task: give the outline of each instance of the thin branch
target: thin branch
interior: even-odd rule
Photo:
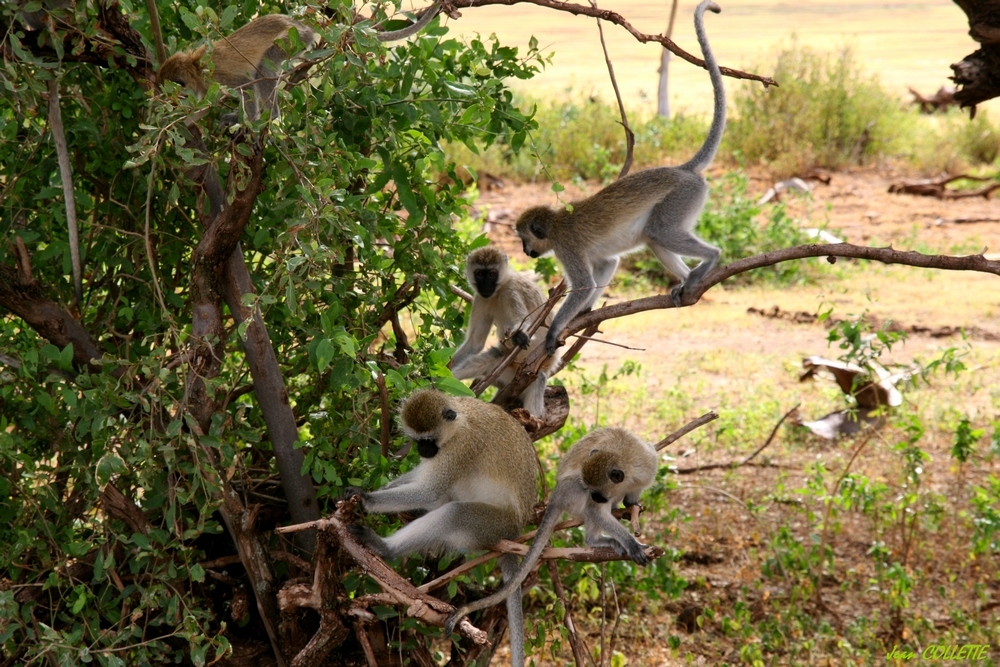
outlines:
[[[162,66],[167,57],[163,41],[156,0],[146,0],[146,5],[150,21],[150,28],[153,34],[158,63]]]
[[[380,452],[382,457],[388,457],[390,440],[390,426],[391,418],[389,408],[387,387],[384,376],[379,370],[376,377],[376,383],[378,390],[380,399],[381,421],[381,429],[380,440],[381,450]]]
[[[653,446],[657,451],[661,451],[671,444],[689,433],[719,417],[716,412],[712,411],[707,413],[683,426],[682,428],[667,436]]]
[[[735,469],[750,464],[751,460],[757,456],[762,451],[771,444],[780,427],[790,415],[794,413],[798,408],[800,404],[796,404],[795,406],[784,414],[775,425],[766,441],[751,454],[739,462],[701,465],[687,468],[675,469],[670,470],[671,473],[681,475],[716,469]]]
[[[622,120],[621,123],[625,131],[627,151],[623,165],[618,177],[620,179],[627,175],[633,162],[633,156],[635,140],[635,136],[628,123],[626,113],[614,71],[612,62],[609,55],[600,19],[597,19],[600,40],[604,54],[610,77]],[[589,0],[591,7],[597,10],[597,4],[596,0]]]
[[[456,286],[450,286],[450,291],[468,303],[473,303],[473,296],[468,292]]]
[[[48,82],[48,120],[56,150],[64,196],[73,278],[74,291],[77,309],[83,310],[82,265],[79,244],[79,234],[72,171],[61,113],[58,74],[54,72]]]
[[[572,14],[597,18],[622,27],[641,43],[655,42],[660,44],[682,59],[699,67],[705,68],[705,61],[685,51],[669,38],[661,35],[644,34],[635,29],[628,20],[616,12],[555,0],[452,0],[451,5],[457,9],[497,5],[508,6],[524,3],[532,4]],[[774,79],[720,66],[721,73],[732,78],[759,81],[766,87],[779,85]]]

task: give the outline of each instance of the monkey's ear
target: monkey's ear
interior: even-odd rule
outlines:
[[[205,55],[207,48],[204,44],[190,54],[192,64],[197,65],[199,64],[199,60]]]
[[[547,233],[544,226],[539,223],[535,222],[530,225],[530,229],[532,233],[537,239],[541,240],[545,240],[547,237]]]
[[[624,474],[622,470],[615,468],[609,469],[608,476],[613,483],[617,484],[621,483],[624,479]]]
[[[444,421],[453,422],[457,418],[457,414],[454,410],[450,409],[445,409],[442,413],[442,417],[446,420]]]

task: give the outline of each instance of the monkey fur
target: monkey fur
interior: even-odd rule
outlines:
[[[317,45],[320,38],[317,32],[288,16],[281,14],[271,14],[255,18],[228,36],[214,42],[212,54],[215,80],[224,85],[242,89],[244,109],[248,120],[258,120],[262,105],[270,108],[272,119],[278,112],[275,91],[278,73],[276,69],[280,63],[297,54],[289,54],[275,42],[288,39],[289,30],[296,28],[299,42],[307,48]],[[157,74],[158,84],[169,80],[191,89],[199,99],[203,98],[209,87],[202,74],[203,67],[200,61],[206,52],[206,47],[202,46],[190,52],[179,52],[169,57],[161,66]],[[440,4],[436,3],[424,11],[416,22],[400,30],[378,33],[378,39],[383,42],[404,39],[424,28],[439,12]],[[235,116],[227,115],[224,122],[235,122]],[[248,88],[252,88],[253,95],[249,94]]]
[[[215,80],[224,85],[241,89],[245,115],[250,120],[258,120],[262,106],[269,109],[273,118],[278,113],[276,93],[278,66],[294,54],[289,54],[276,42],[287,40],[291,28],[297,29],[299,42],[309,48],[319,41],[318,33],[287,15],[271,14],[258,17],[213,44],[212,59]],[[157,74],[158,84],[169,80],[191,89],[199,99],[203,98],[209,87],[202,74],[201,60],[207,50],[204,45],[190,52],[179,52],[169,57],[161,66]],[[235,116],[226,120],[235,122]]]
[[[446,632],[451,632],[458,622],[469,613],[495,605],[519,588],[540,556],[563,513],[584,521],[587,545],[594,547],[611,547],[620,555],[626,555],[639,565],[645,565],[649,562],[642,545],[611,513],[622,501],[627,506],[638,504],[641,493],[653,483],[657,473],[658,455],[654,447],[623,428],[601,428],[593,431],[573,445],[560,460],[557,475],[557,482],[529,551],[514,576],[505,579],[503,587],[487,597],[461,607],[450,615],[445,626]]]
[[[453,376],[459,379],[485,377],[508,352],[499,344],[481,353],[492,326],[496,325],[497,337],[501,340],[507,336],[516,345],[526,351],[518,355],[519,362],[543,341],[540,335],[533,336],[530,342],[521,327],[526,325],[547,300],[543,292],[531,278],[510,268],[507,255],[496,246],[486,246],[470,253],[465,264],[468,283],[474,294],[466,337],[454,356],[452,362]],[[544,394],[548,373],[559,359],[550,356],[534,381],[520,395],[523,407],[536,417],[544,418]],[[500,375],[495,384],[502,387],[512,381],[517,369],[511,365]],[[550,315],[546,320],[546,325],[552,320]]]
[[[404,433],[415,441],[422,460],[418,467],[371,493],[352,488],[346,490],[345,496],[359,495],[367,512],[384,513],[423,509],[427,513],[383,539],[369,528],[354,523],[347,526],[353,535],[382,558],[393,558],[412,553],[433,555],[448,551],[465,552],[486,549],[501,540],[516,537],[531,517],[537,497],[536,455],[530,439],[521,425],[499,407],[473,398],[453,397],[435,390],[423,389],[412,394],[402,405],[400,420]],[[507,608],[512,630],[515,623],[522,631],[519,637],[511,634],[512,660],[519,654],[523,665],[523,627],[520,587],[508,594]],[[507,554],[498,560],[506,580],[517,570],[517,557]]]
[[[713,0],[704,0],[695,10],[695,28],[714,87],[714,118],[705,142],[693,158],[683,165],[642,170],[614,182],[593,196],[558,210],[543,206],[527,209],[518,220],[515,227],[527,255],[536,258],[552,250],[563,265],[572,290],[555,317],[546,337],[546,352],[553,355],[564,328],[576,315],[593,307],[615,272],[621,255],[646,244],[670,272],[681,278],[681,284],[673,288],[671,296],[675,305],[680,306],[686,294],[701,282],[718,262],[720,250],[699,238],[693,230],[706,200],[707,185],[701,172],[709,166],[720,144],[725,126],[726,101],[721,73],[705,34],[703,16],[705,9],[718,13],[722,10]],[[702,260],[693,270],[688,268],[681,257],[694,257]]]

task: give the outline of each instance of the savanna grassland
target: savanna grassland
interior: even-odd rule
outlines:
[[[560,566],[570,613],[597,665],[900,665],[931,661],[936,647],[977,644],[986,664],[1000,663],[1000,290],[995,276],[848,262],[808,261],[713,288],[694,308],[646,313],[605,323],[601,340],[588,343],[573,368],[560,376],[573,401],[568,426],[548,441],[550,470],[560,451],[593,426],[625,426],[654,441],[712,409],[720,418],[670,446],[658,483],[645,497],[644,538],[668,551],[655,565]],[[921,176],[968,173],[996,179],[1000,146],[995,103],[981,108],[975,122],[962,113],[920,117],[904,100],[907,84],[930,93],[946,81],[948,65],[972,50],[963,13],[948,2],[819,5],[733,2],[707,22],[721,62],[776,77],[783,86],[767,93],[727,79],[731,123],[710,178],[713,187],[700,231],[723,249],[723,262],[808,240],[803,230],[817,227],[852,243],[936,253],[1000,255],[1000,208],[988,197],[947,200],[887,193],[890,184]],[[625,150],[592,21],[497,7],[480,29],[521,38],[530,33],[556,51],[555,65],[521,91],[526,106],[537,105],[533,158],[497,147],[479,156],[454,147],[461,162],[499,178],[503,189],[482,187],[476,211],[490,237],[528,267],[509,225],[529,205],[562,203],[595,191],[617,176]],[[705,136],[710,89],[704,72],[674,60],[671,71],[675,107],[683,110],[670,121],[654,118],[637,90],[655,91],[656,54],[605,28],[636,137],[636,168],[684,161]],[[910,378],[897,384],[904,398],[877,430],[826,441],[799,424],[853,405],[830,377],[801,382],[803,358],[814,355],[847,361],[875,361]],[[526,613],[537,665],[573,664],[562,608],[544,567]],[[649,254],[629,257],[604,297],[610,303],[666,291],[669,278]],[[646,33],[662,31],[662,8],[624,2],[613,6]],[[757,200],[781,178],[811,175],[811,191],[762,204]],[[783,415],[796,406],[765,449],[744,468],[692,471],[697,466],[738,462],[765,443]],[[693,51],[689,7],[682,3],[675,39]],[[459,30],[472,31],[479,14],[468,10]],[[965,181],[956,187],[969,191],[981,185]],[[553,180],[567,189],[553,194]]]

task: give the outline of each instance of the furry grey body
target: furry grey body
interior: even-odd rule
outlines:
[[[422,460],[417,467],[380,489],[370,493],[348,488],[347,495],[359,495],[366,511],[378,513],[394,513],[412,510],[425,510],[425,514],[383,539],[368,527],[352,524],[347,528],[365,545],[383,558],[393,558],[412,553],[435,555],[444,552],[465,552],[486,549],[501,540],[517,537],[532,515],[537,497],[536,455],[530,439],[521,425],[499,407],[471,398],[451,397],[435,390],[418,390],[405,402],[401,411],[401,424],[406,435],[417,441]],[[523,633],[513,632],[514,622],[523,629],[520,587],[509,593],[507,604],[511,628],[512,660],[517,653],[523,663]],[[500,563],[506,577],[517,569],[516,556],[503,557]]]
[[[521,330],[539,311],[547,299],[541,289],[531,278],[510,268],[506,254],[491,245],[474,251],[467,257],[466,270],[468,283],[474,294],[465,340],[456,351],[452,363],[453,376],[459,379],[486,377],[508,351],[500,344],[481,353],[491,330],[495,324],[498,339],[502,340],[509,335],[514,343],[525,349],[515,360],[520,362],[536,347],[540,345],[543,337],[537,334],[529,341]],[[549,370],[559,359],[554,356],[546,362],[536,378],[520,395],[523,407],[536,417],[542,418],[545,412],[544,395]],[[516,366],[507,367],[494,384],[501,387],[509,383],[516,373]],[[485,276],[476,274],[495,270],[495,278],[492,282]],[[546,320],[546,324],[551,323],[551,314]]]
[[[625,429],[617,428],[603,428],[593,431],[576,443],[560,460],[556,485],[531,547],[515,574],[507,578],[503,587],[487,597],[459,608],[449,618],[445,627],[449,632],[465,615],[494,605],[518,590],[546,546],[554,528],[564,514],[584,521],[587,546],[608,547],[642,565],[649,562],[641,544],[610,512],[622,502],[628,506],[638,504],[641,493],[653,483],[657,472],[658,454],[652,446]]]
[[[703,15],[705,10],[722,11],[712,0],[704,0],[695,11],[695,28],[714,87],[714,117],[706,141],[693,158],[682,166],[647,169],[622,178],[589,198],[571,204],[571,210],[534,207],[524,212],[515,225],[526,254],[535,258],[552,250],[563,265],[572,290],[555,317],[546,337],[546,352],[554,354],[561,332],[574,316],[593,307],[615,273],[621,255],[645,245],[649,247],[668,270],[682,281],[671,293],[675,305],[680,305],[688,288],[699,283],[718,263],[720,250],[696,236],[694,229],[707,197],[707,185],[701,173],[711,162],[720,144],[725,125],[725,95],[721,74],[704,32]],[[684,262],[682,257],[693,257],[702,260],[692,271]]]

